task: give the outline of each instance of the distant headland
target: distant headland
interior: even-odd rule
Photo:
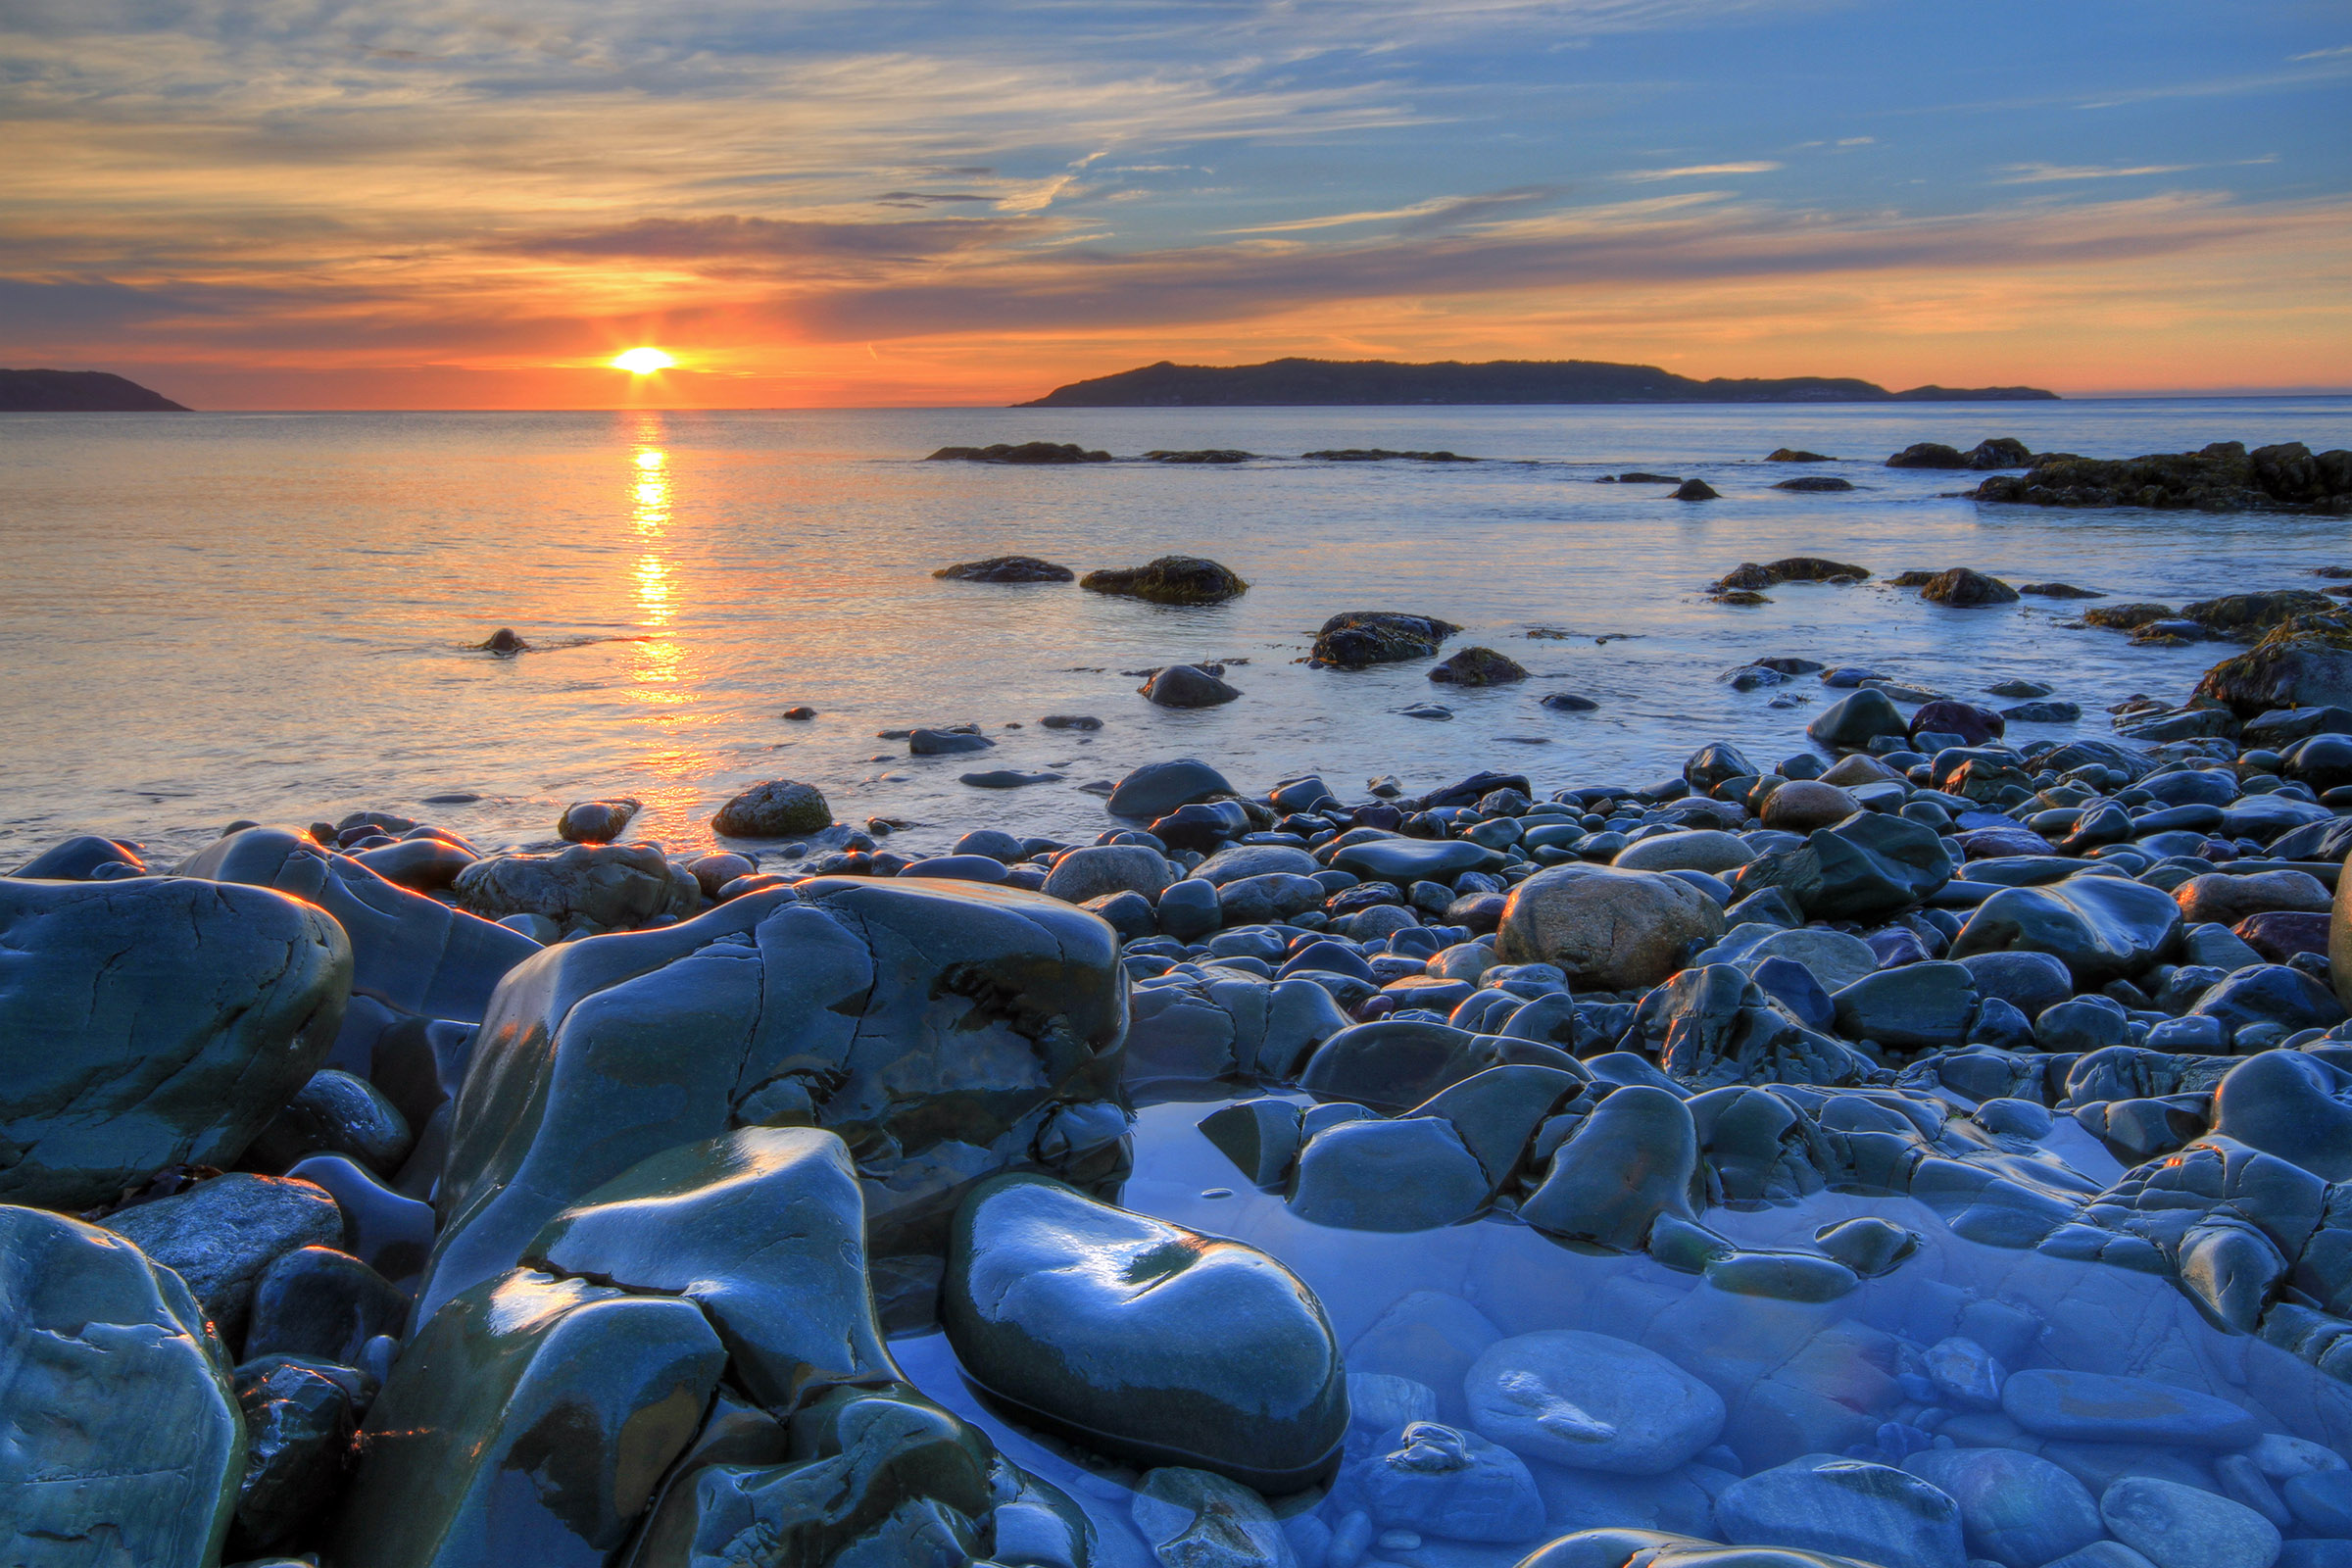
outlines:
[[[1585,361],[1512,361],[1419,364],[1380,361],[1346,362],[1291,358],[1242,367],[1181,366],[1167,362],[1065,385],[1017,408],[1127,407],[1964,402],[2054,400],[2058,394],[2034,387],[1948,388],[1931,385],[1896,392],[1857,378],[1807,377],[1694,380],[1654,367]]]
[[[123,377],[109,372],[0,368],[0,413],[119,412],[190,412],[179,404]]]

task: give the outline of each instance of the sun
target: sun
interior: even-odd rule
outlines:
[[[655,347],[636,347],[621,353],[610,362],[612,367],[642,375],[672,368],[676,363],[672,356]]]

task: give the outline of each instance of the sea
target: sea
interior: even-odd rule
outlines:
[[[2057,511],[1977,504],[1974,474],[1886,468],[1886,457],[1914,442],[2017,437],[2034,449],[2114,457],[2237,440],[2352,446],[2352,397],[1934,405],[0,416],[1,865],[82,831],[141,841],[155,858],[192,852],[235,818],[299,824],[372,808],[432,820],[489,848],[545,844],[567,802],[624,795],[645,803],[635,834],[683,852],[709,844],[710,812],[752,782],[785,776],[819,785],[842,821],[903,821],[902,854],[940,849],[973,825],[1078,840],[1107,826],[1097,785],[1147,761],[1195,756],[1246,788],[1314,771],[1346,798],[1385,774],[1419,792],[1486,766],[1524,771],[1537,786],[1653,782],[1717,738],[1772,761],[1804,748],[1803,724],[1836,695],[1811,678],[1741,693],[1721,678],[1753,659],[1791,655],[1981,701],[1989,682],[2028,677],[2083,710],[2076,725],[2015,727],[2013,739],[2111,734],[2108,707],[2139,693],[2179,701],[2227,647],[2149,648],[2077,623],[2081,603],[2036,599],[1977,611],[1938,608],[1884,581],[1900,570],[1955,566],[2169,604],[2249,589],[2321,586],[2313,568],[2352,563],[2344,519],[2286,514]],[[1350,609],[1432,613],[1531,670],[1524,684],[1464,691],[1432,684],[1426,662],[1343,673],[1304,662],[1318,625]],[[948,564],[1016,552],[1089,570],[1176,554],[1213,557],[1251,585],[1226,605],[1168,609],[1059,585],[997,586],[935,579]],[[1732,567],[1798,554],[1868,566],[1863,585],[1779,587],[1763,607],[1721,606],[1703,590]],[[1137,693],[1155,665],[1221,662],[1240,699],[1207,710],[1159,710]],[[1062,467],[925,462],[938,446],[1070,440],[1123,460]],[[970,723],[997,743],[980,755],[918,759],[880,732]],[[1476,463],[1335,463],[1300,454],[1339,447],[1455,451]],[[1148,450],[1218,447],[1264,455],[1231,467],[1129,462]],[[1721,499],[1680,503],[1667,484],[1595,482],[1634,470],[1706,479]],[[959,782],[980,768],[1054,773],[1055,781],[993,792]],[[1796,472],[1846,476],[1848,493],[1776,491]],[[503,659],[473,648],[508,626],[533,651]],[[1803,469],[1763,460],[1784,445],[1837,458]],[[1041,728],[1049,713],[1098,716],[1094,733]],[[1555,691],[1590,697],[1592,712],[1542,707]]]

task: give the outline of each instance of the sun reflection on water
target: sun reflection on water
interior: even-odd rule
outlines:
[[[685,838],[691,813],[714,760],[688,742],[688,726],[700,723],[694,713],[693,667],[676,626],[679,610],[679,582],[669,550],[673,514],[673,471],[659,416],[640,416],[630,433],[629,522],[637,547],[626,584],[640,632],[632,654],[629,696],[651,728],[640,733],[646,746],[640,766],[653,777],[635,788],[646,804],[640,832],[651,838]]]

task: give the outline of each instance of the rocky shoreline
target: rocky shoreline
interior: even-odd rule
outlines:
[[[69,839],[0,880],[8,983],[0,1020],[0,1496],[14,1561],[181,1564],[999,1564],[1005,1568],[2268,1568],[2352,1565],[2352,656],[2342,607],[2301,592],[2204,601],[2127,623],[2244,641],[2182,704],[2125,704],[2114,740],[2008,741],[2052,694],[2004,681],[2005,710],[1793,659],[1752,665],[1759,685],[1817,675],[1830,701],[1776,761],[1716,742],[1641,785],[1494,766],[1416,796],[1395,779],[1238,781],[1198,758],[1146,764],[1109,785],[1092,843],[971,827],[942,853],[895,854],[888,820],[853,826],[808,782],[768,779],[719,808],[710,854],[631,838],[638,801],[574,802],[552,853],[481,850],[445,826],[379,809],[295,827],[241,821],[174,864],[99,836]],[[1455,627],[1430,616],[1353,611],[1323,625],[1312,657],[1337,669],[1435,658]],[[1084,586],[1149,598],[1227,598],[1248,586],[1212,562],[1167,557]],[[1855,580],[1863,568],[1810,556],[1740,568],[1718,587]],[[2006,585],[1960,570],[1916,575],[1940,604],[1992,604]],[[1052,563],[1002,557],[947,570],[982,581],[1071,581]],[[1508,659],[1471,647],[1431,671],[1458,685],[1515,678]],[[985,750],[984,735],[907,731],[917,756]],[[1218,671],[1170,665],[1151,685],[1219,684]]]

